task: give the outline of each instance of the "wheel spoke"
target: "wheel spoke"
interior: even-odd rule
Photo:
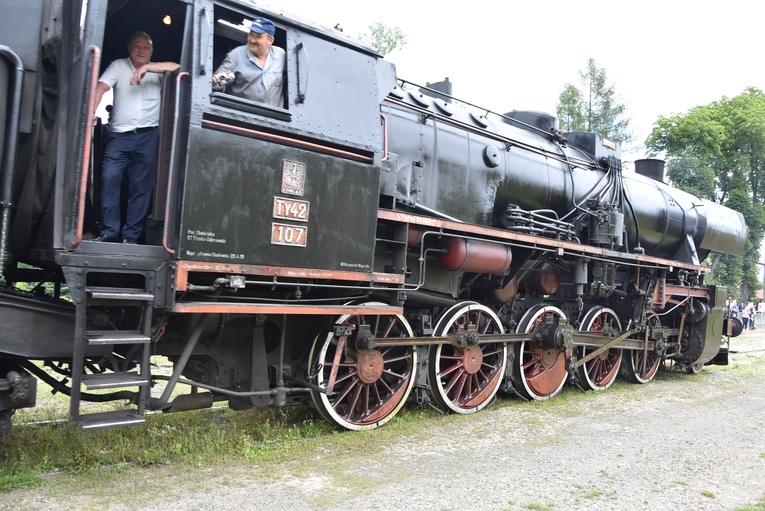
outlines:
[[[464,386],[465,376],[465,372],[458,372],[453,375],[451,379],[444,389],[446,393],[458,397],[462,394],[462,389]]]
[[[370,385],[372,392],[373,390],[374,396],[374,398],[378,404],[383,402],[382,396],[381,398],[379,386],[380,384],[385,385],[386,389],[390,392],[390,386],[389,388],[381,378],[376,384]]]
[[[462,367],[462,363],[456,363],[451,366],[438,374],[442,378],[448,375],[454,371],[458,370]],[[456,357],[450,357],[449,359],[453,360]]]
[[[347,374],[341,377],[336,378],[336,385],[349,379],[350,378],[352,378],[356,375],[352,372],[348,372]]]
[[[335,401],[337,406],[341,406],[344,402],[348,395],[358,384],[358,380],[354,379],[347,383],[343,388],[343,389],[337,397]]]
[[[362,387],[364,385],[355,385],[354,389],[353,394],[350,399],[350,403],[351,405],[348,410],[346,417],[350,419],[354,416],[354,412],[356,408],[359,403],[359,397],[361,393]]]
[[[396,373],[391,370],[384,370],[383,373],[384,374],[392,376],[392,377],[402,381],[406,379],[409,375]],[[379,382],[386,385],[387,387],[387,384],[384,379],[381,378],[381,379],[377,381]]]
[[[383,399],[380,395],[378,386],[383,386],[387,394],[393,394],[394,389],[382,378],[377,381],[377,385],[375,385],[375,390],[378,396],[378,402],[383,403]],[[406,377],[401,374],[399,379],[403,381]],[[399,377],[399,374],[394,376]],[[392,372],[388,374],[393,374]]]

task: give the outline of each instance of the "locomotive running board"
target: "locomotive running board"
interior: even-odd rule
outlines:
[[[172,312],[183,313],[218,313],[241,314],[274,314],[297,315],[362,315],[366,316],[403,315],[403,307],[371,304],[361,305],[331,306],[301,305],[269,304],[247,304],[212,302],[188,302],[174,304]]]
[[[400,285],[404,283],[405,277],[400,274],[375,272],[361,272],[353,271],[287,267],[228,263],[213,263],[197,261],[185,261],[179,261],[176,271],[176,291],[188,291],[190,273],[212,273],[262,276],[274,279],[282,278],[297,279],[315,279],[360,282],[367,282],[385,285]]]

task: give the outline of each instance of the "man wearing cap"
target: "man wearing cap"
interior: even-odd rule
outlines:
[[[97,108],[107,90],[114,89],[113,109],[110,113],[110,133],[105,152],[102,170],[102,222],[101,235],[94,241],[135,243],[143,231],[143,222],[150,206],[157,160],[158,140],[158,126],[160,114],[161,86],[160,73],[177,71],[180,66],[173,62],[152,63],[153,42],[146,32],[136,32],[129,38],[128,47],[129,57],[112,61],[97,82],[95,104]],[[121,212],[121,192],[123,176],[126,171],[128,176],[127,208],[124,221]]]
[[[284,107],[283,86],[283,80],[286,53],[283,49],[272,45],[274,40],[275,26],[271,20],[264,18],[257,18],[252,21],[247,38],[247,44],[236,48],[227,54],[222,63],[213,75],[213,85],[216,90],[222,90],[226,88],[228,93],[251,100],[280,107]]]

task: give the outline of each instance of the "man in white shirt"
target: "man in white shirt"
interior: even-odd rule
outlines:
[[[157,158],[161,87],[160,74],[166,71],[176,72],[180,65],[172,62],[152,63],[153,43],[146,32],[137,32],[130,37],[128,47],[129,57],[113,61],[99,78],[96,90],[96,108],[100,103],[104,94],[114,88],[114,103],[110,119],[110,134],[105,151],[102,172],[102,225],[100,235],[95,241],[135,243],[143,231],[143,223],[150,205]],[[126,215],[123,222],[120,205],[122,180],[124,172],[128,172],[128,191]]]
[[[213,75],[213,86],[215,90],[224,90],[233,95],[279,107],[284,107],[283,85],[286,55],[285,50],[274,45],[275,27],[272,21],[266,18],[257,18],[252,21],[246,44],[238,47],[229,52]]]

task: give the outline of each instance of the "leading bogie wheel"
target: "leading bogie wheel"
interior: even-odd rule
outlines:
[[[507,344],[503,342],[491,342],[468,346],[456,346],[448,343],[440,344],[430,350],[429,371],[428,375],[433,398],[441,409],[461,414],[473,413],[483,409],[490,404],[495,396],[504,377],[507,357]],[[443,313],[436,324],[434,336],[449,336],[474,329],[479,334],[502,334],[503,330],[500,320],[492,310],[485,306],[474,302],[464,302],[455,305]]]
[[[661,356],[653,350],[645,349],[645,347],[634,350],[629,350],[623,359],[622,372],[627,379],[634,383],[644,384],[649,382],[654,378],[658,371],[661,361]],[[660,326],[660,322],[657,316],[653,316],[648,319],[649,325]]]
[[[404,404],[413,386],[417,359],[416,349],[411,346],[384,346],[362,351],[357,350],[355,340],[358,324],[369,324],[375,339],[413,336],[412,330],[406,319],[400,315],[383,316],[358,314],[340,316],[334,324],[352,326],[352,333],[343,342],[332,332],[317,338],[310,353],[311,367],[316,371],[317,385],[325,388],[331,381],[333,390],[328,394],[312,389],[311,396],[317,409],[326,420],[340,427],[351,430],[366,430],[380,427],[394,417]]]
[[[622,365],[622,373],[628,380],[634,383],[643,384],[650,382],[655,376],[659,369],[662,357],[653,350],[643,348],[628,350],[624,357]],[[657,326],[661,326],[658,317],[654,315],[648,319],[649,325]]]
[[[654,378],[658,371],[661,361],[661,357],[652,350],[646,350],[642,349],[629,350],[623,361],[623,372],[627,379],[634,383],[644,384],[649,382]]]

